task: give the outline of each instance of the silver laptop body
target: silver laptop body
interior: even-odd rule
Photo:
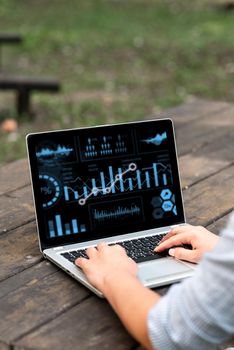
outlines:
[[[35,133],[27,135],[27,147],[33,192],[40,249],[43,255],[100,297],[104,297],[102,293],[90,284],[80,269],[72,262],[66,259],[62,254],[94,246],[103,241],[110,244],[163,234],[167,233],[171,228],[182,225],[186,225],[177,159],[177,155],[173,123],[171,119],[154,120],[48,132]],[[193,275],[194,265],[169,257],[157,258],[138,263],[138,276],[144,285],[151,288],[173,283]]]

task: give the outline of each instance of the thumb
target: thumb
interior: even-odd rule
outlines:
[[[184,260],[190,262],[197,262],[196,255],[196,251],[194,250],[186,249],[182,247],[176,247],[178,248],[173,248],[169,249],[169,255],[181,260]]]

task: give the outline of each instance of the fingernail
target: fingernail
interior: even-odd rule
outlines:
[[[75,261],[75,264],[78,265],[80,261],[81,258],[77,258]]]
[[[169,252],[168,252],[170,256],[174,256],[175,254],[175,249],[170,249]]]

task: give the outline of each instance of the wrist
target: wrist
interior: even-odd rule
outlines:
[[[103,286],[102,291],[108,300],[108,296],[112,295],[116,289],[116,286],[125,285],[125,281],[134,280],[138,280],[136,275],[133,274],[128,271],[121,269],[117,269],[113,272],[114,271],[107,273],[104,277],[103,282]]]

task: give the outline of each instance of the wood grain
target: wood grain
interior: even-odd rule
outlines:
[[[215,144],[219,142],[219,138],[225,135],[230,135],[231,137],[234,133],[234,108],[233,106],[229,108],[226,108],[222,111],[213,114],[204,118],[200,118],[192,123],[188,123],[185,125],[180,125],[175,121],[176,136],[178,149],[178,154],[181,155],[195,151],[202,148],[209,143]]]
[[[27,186],[20,189],[18,189],[0,197],[1,198],[0,205],[0,236],[5,233],[13,229],[31,221],[35,219],[35,214],[33,202],[32,197],[32,193],[31,186]]]
[[[187,215],[188,222],[192,224],[199,225],[207,225],[212,223],[217,218],[219,218],[225,215],[232,210],[234,206],[233,199],[233,194],[232,190],[234,187],[234,166],[230,166],[230,167],[208,178],[204,181],[202,181],[195,185],[184,191],[185,206]]]
[[[234,148],[233,135],[224,135],[218,138],[218,142],[212,142],[207,144],[203,147],[195,151],[180,157],[179,161],[179,165],[182,183],[182,187],[190,186],[213,174],[220,171],[224,168],[234,163]]]
[[[6,165],[5,165],[0,168],[0,195],[4,194],[5,193],[10,192],[18,188],[20,188],[29,184],[30,182],[27,159],[22,159]]]
[[[27,333],[42,324],[49,321],[89,296],[90,292],[60,270],[54,272],[50,270],[46,273],[42,273],[45,269],[43,264],[40,264],[37,269],[34,266],[31,270],[31,279],[27,277],[24,284],[19,285],[17,289],[13,289],[11,293],[8,289],[8,293],[3,295],[0,300],[1,304],[0,311],[0,319],[5,321],[0,323],[0,340],[10,343],[15,339]],[[21,278],[19,274],[17,278]],[[7,289],[5,283],[5,291]],[[25,273],[23,277],[25,278]]]
[[[19,227],[19,228],[7,234],[0,236],[0,267],[1,265],[0,274],[0,280],[5,279],[13,275],[18,273],[42,260],[42,256],[39,250],[38,239],[36,231],[36,226],[34,222],[27,225]]]
[[[226,109],[231,107],[231,104],[226,102],[220,102],[203,100],[203,99],[194,98],[179,106],[173,107],[162,112],[157,115],[164,117],[171,117],[176,123],[180,128],[184,125],[190,124],[199,121],[201,118],[211,116],[215,113],[218,113]]]
[[[27,348],[34,344],[36,348],[46,350],[51,349],[64,350],[64,345],[67,350],[80,349],[91,350],[102,349],[129,350],[136,343],[127,333],[107,302],[96,297],[92,295],[92,297],[77,305],[49,323],[20,340],[15,343],[17,349],[22,347]]]

